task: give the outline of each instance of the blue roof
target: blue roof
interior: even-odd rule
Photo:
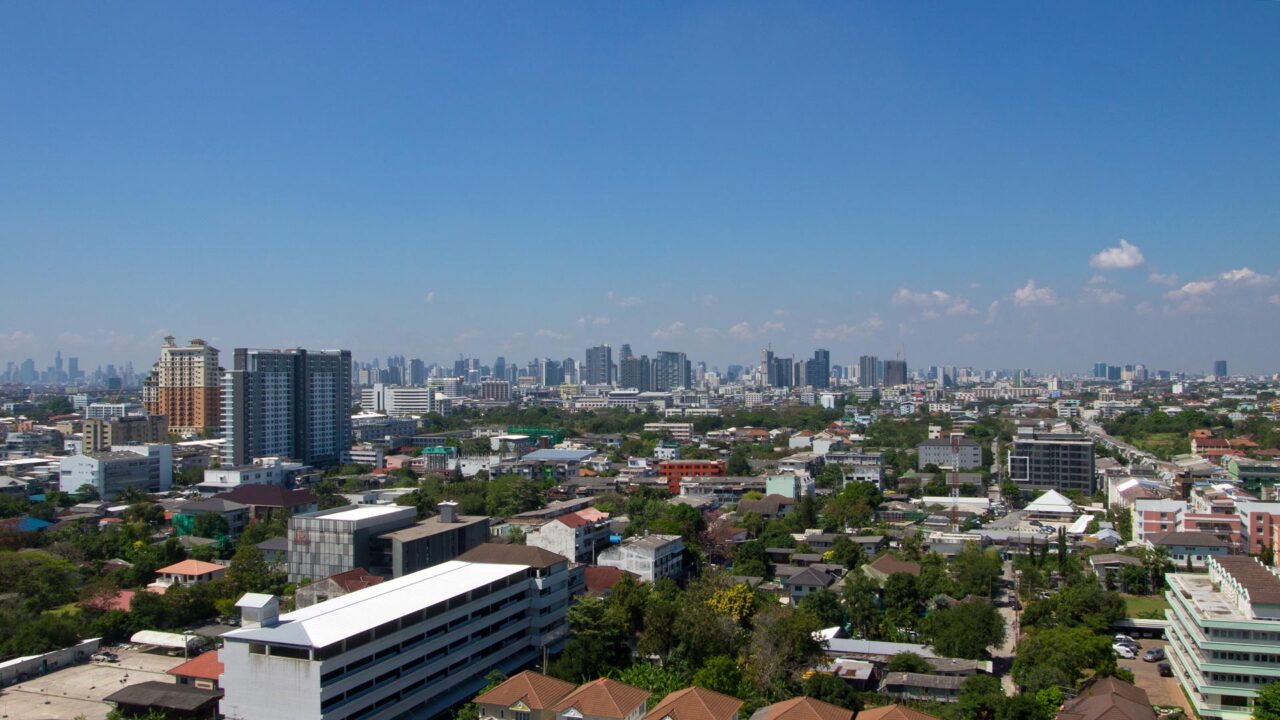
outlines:
[[[37,532],[54,524],[31,516],[21,516],[11,521],[18,532]]]
[[[557,462],[580,462],[597,454],[596,450],[572,450],[540,449],[524,456],[520,459],[527,460]]]

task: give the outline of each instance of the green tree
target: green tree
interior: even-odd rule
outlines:
[[[228,523],[222,515],[215,513],[200,513],[196,518],[193,524],[193,533],[199,537],[215,539],[225,538],[229,531]]]
[[[255,592],[275,594],[284,585],[284,574],[273,569],[257,546],[252,544],[241,544],[230,561],[227,571],[227,577],[237,593]]]
[[[1256,720],[1280,720],[1280,681],[1268,683],[1259,688],[1254,704],[1252,717]]]
[[[1108,637],[1096,634],[1086,626],[1054,627],[1036,631],[1019,643],[1012,669],[1012,676],[1019,685],[1032,692],[1051,687],[1075,688],[1083,678],[1086,669],[1106,674],[1115,668],[1115,657]]]
[[[890,672],[931,673],[934,671],[933,666],[926,660],[918,654],[910,652],[904,652],[893,656],[886,665],[886,670]]]
[[[1004,620],[997,609],[989,602],[984,600],[976,600],[957,604],[947,609],[934,612],[928,619],[928,630],[933,640],[933,646],[942,656],[972,659],[985,658],[987,647],[998,646],[1004,642],[1006,633]]]
[[[870,638],[880,611],[876,603],[879,588],[873,580],[861,572],[854,572],[846,580],[842,591],[842,595],[851,632],[857,637]]]
[[[537,486],[529,481],[517,476],[500,476],[489,481],[486,492],[485,501],[487,514],[494,516],[505,517],[534,509],[542,505],[542,498]]]
[[[606,674],[612,669],[624,667],[630,663],[629,630],[616,614],[609,613],[606,601],[585,596],[569,608],[568,619],[572,637],[561,656],[550,668],[550,674],[568,681],[581,683]]]
[[[993,720],[1006,699],[1000,680],[994,676],[983,674],[976,674],[968,677],[962,682],[957,703],[960,720]]]
[[[890,575],[885,582],[882,597],[885,611],[891,616],[891,620],[902,626],[913,626],[922,601],[919,589],[919,582],[917,577],[905,572],[898,572]]]
[[[757,614],[749,645],[748,655],[752,680],[768,699],[779,699],[793,694],[800,672],[821,656],[822,646],[813,636],[821,628],[819,621],[810,614],[776,606],[763,609]]]
[[[487,674],[485,678],[486,682],[485,686],[478,691],[475,696],[478,697],[494,689],[508,678],[501,670],[495,669]],[[472,702],[468,702],[459,708],[454,714],[454,720],[478,720],[479,716],[479,707]]]
[[[823,673],[815,673],[803,682],[801,688],[803,695],[844,708],[851,710],[856,714],[862,709],[862,703],[858,693],[851,684],[829,674]]]
[[[92,502],[100,499],[100,495],[95,485],[88,483],[80,485],[75,494],[78,502]]]
[[[743,697],[744,675],[737,661],[730,657],[724,656],[716,656],[708,659],[693,677],[693,685],[736,697]]]
[[[975,542],[968,542],[960,553],[952,561],[952,573],[962,595],[974,595],[982,597],[991,597],[1003,573],[1003,563],[994,549],[983,550]]]
[[[866,560],[865,552],[862,547],[847,536],[842,534],[837,536],[833,542],[831,550],[824,553],[824,560],[843,566],[850,572],[857,570]]]
[[[813,615],[825,627],[843,627],[846,621],[845,612],[838,595],[833,591],[826,589],[820,589],[815,592],[808,594],[799,601],[798,608]]]

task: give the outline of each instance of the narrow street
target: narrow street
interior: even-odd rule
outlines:
[[[1013,696],[1017,689],[1010,673],[1016,647],[1019,629],[1018,622],[1018,614],[1007,602],[1016,596],[1016,591],[1010,587],[1001,589],[993,600],[1000,603],[998,610],[1006,623],[1006,639],[1002,646],[992,649],[993,671],[1000,679],[1006,695]],[[1010,585],[1014,582],[1012,563],[1005,561],[1003,579]]]

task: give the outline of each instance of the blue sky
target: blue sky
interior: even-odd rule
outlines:
[[[797,356],[828,346],[835,362],[904,351],[910,363],[1083,370],[1096,359],[1202,372],[1223,356],[1239,371],[1274,372],[1280,343],[1280,52],[1280,3],[1101,3],[656,3],[144,4],[106,7],[11,2],[0,7],[0,246],[6,259],[0,362],[34,356],[42,368],[57,347],[87,363],[154,360],[160,336],[206,337],[219,346],[349,347],[363,358],[397,353],[444,362],[462,352],[483,357],[580,356],[586,344],[630,342],[637,352],[679,348],[712,364],[754,361],[764,343]]]

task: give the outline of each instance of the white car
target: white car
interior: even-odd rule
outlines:
[[[1117,656],[1123,659],[1132,659],[1136,658],[1136,653],[1130,646],[1118,643],[1112,645],[1112,648]]]

